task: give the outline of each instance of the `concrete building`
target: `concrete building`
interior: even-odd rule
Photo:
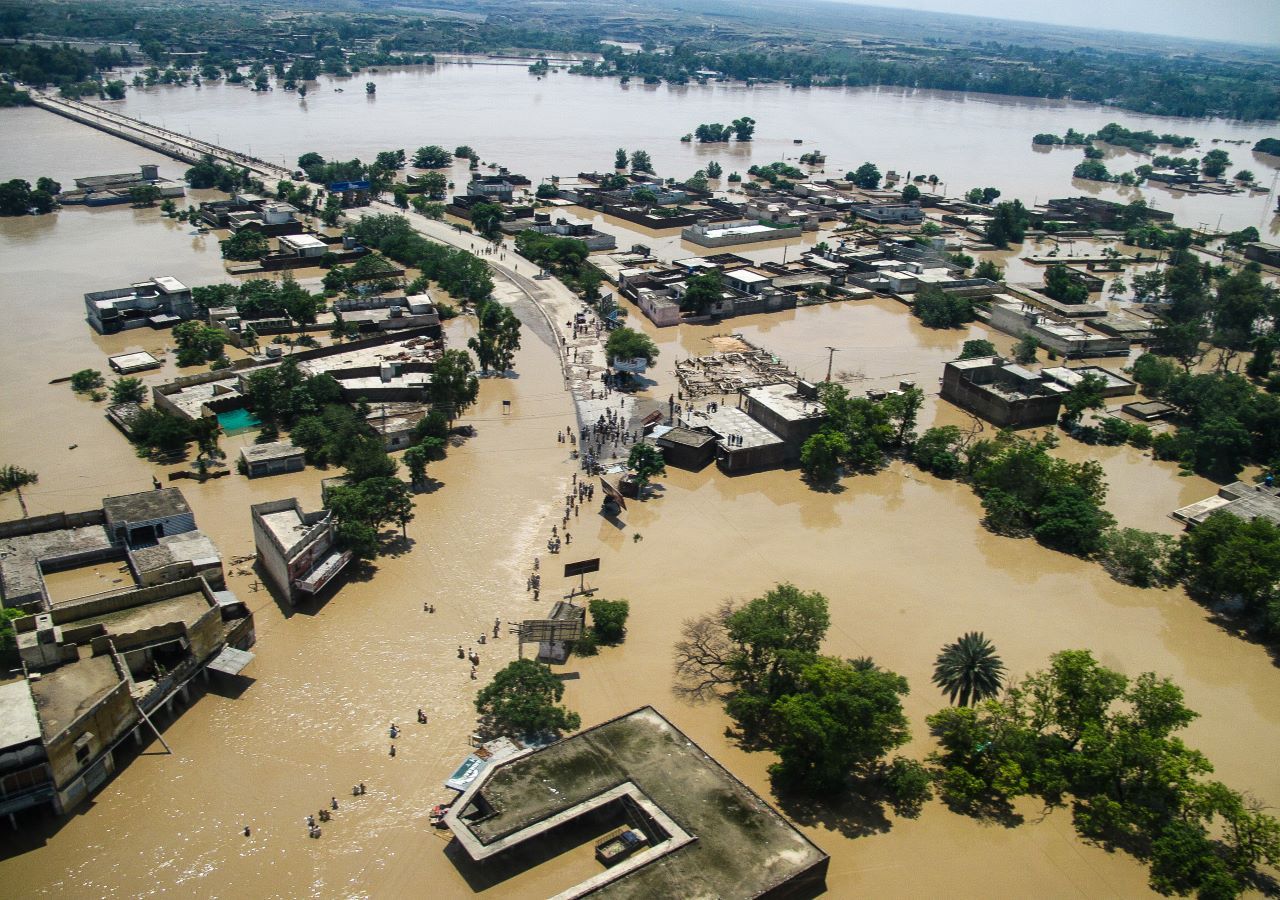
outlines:
[[[859,217],[876,224],[890,224],[917,225],[923,223],[925,215],[917,202],[903,204],[899,203],[854,204],[851,208]]]
[[[764,801],[651,707],[644,707],[536,750],[523,749],[484,768],[452,805],[444,820],[464,854],[472,863],[551,867],[540,891],[564,898],[584,896],[789,898],[815,896],[824,890],[829,857]],[[572,850],[583,842],[583,831],[608,838],[629,829],[644,835],[639,849],[611,866],[593,865],[585,879]],[[554,881],[558,858],[564,858],[563,881]]]
[[[749,388],[743,392],[747,414],[786,442],[789,459],[797,459],[802,444],[821,428],[826,419],[825,407],[818,398],[816,386],[806,382],[785,383]]]
[[[180,198],[185,196],[185,185],[159,177],[157,164],[142,164],[137,172],[75,178],[76,189],[59,194],[57,200],[64,205],[104,206],[132,203],[131,190],[136,187],[153,186],[158,190],[160,198]]]
[[[139,372],[162,367],[162,362],[147,351],[138,351],[130,353],[117,355],[108,358],[108,363],[112,370],[121,375],[130,375]]]
[[[535,212],[532,219],[523,219],[503,223],[502,230],[509,234],[516,234],[525,230],[571,238],[583,241],[591,252],[615,249],[618,241],[614,235],[596,230],[591,223],[572,223],[562,217],[552,223],[549,213]]]
[[[683,228],[681,232],[682,239],[703,247],[722,247],[793,238],[801,236],[803,230],[798,226],[788,226],[776,227],[762,224],[755,220],[740,219],[718,222],[702,219],[693,224]]]
[[[701,470],[715,457],[716,447],[716,437],[708,431],[702,431],[681,427],[660,426],[654,428],[650,438],[661,451],[665,462],[669,465],[693,471]]]
[[[250,508],[258,564],[265,579],[285,601],[294,606],[303,597],[317,595],[351,560],[352,554],[335,546],[335,528],[331,513],[327,510],[305,514],[296,498],[256,504]]]
[[[497,175],[483,175],[474,177],[467,185],[467,196],[481,198],[489,202],[510,203],[513,199],[516,185],[504,174]]]
[[[1280,246],[1263,242],[1253,242],[1244,245],[1243,252],[1246,259],[1275,267],[1280,267]]]
[[[39,732],[43,760],[26,748],[28,795],[0,800],[0,810],[15,812],[15,800],[26,806],[47,803],[58,813],[69,813],[116,771],[118,747],[131,735],[139,745],[151,727],[148,719],[171,705],[175,697],[189,699],[189,681],[210,669],[237,674],[253,656],[245,651],[254,643],[252,613],[229,592],[214,592],[202,578],[190,578],[135,590],[56,604],[48,611],[16,620],[14,625]],[[17,688],[7,687],[1,713],[14,716],[23,734],[18,735],[10,722],[0,726],[7,740],[30,734],[30,715]],[[34,738],[28,737],[24,747],[35,748]]]
[[[243,472],[247,477],[253,478],[300,471],[305,467],[305,453],[301,448],[295,447],[290,441],[275,441],[266,443],[249,445],[241,448],[240,456]]]
[[[133,328],[148,326],[155,328],[169,327],[178,322],[195,317],[196,311],[189,288],[171,276],[155,276],[148,280],[136,283],[126,288],[86,293],[84,297],[87,317],[90,324],[98,333],[109,334]]]
[[[1055,384],[1048,384],[1037,374],[996,356],[948,362],[945,366],[941,397],[1000,427],[1025,428],[1052,424],[1057,418],[1061,396],[1067,389]]]
[[[345,297],[335,300],[333,305],[347,323],[355,324],[362,332],[389,331],[424,328],[436,330],[439,337],[440,321],[438,310],[430,293],[423,293],[410,296],[396,296],[380,295],[368,297]]]
[[[329,251],[329,245],[313,235],[307,234],[286,234],[279,237],[279,249],[280,255],[317,260]]]
[[[716,437],[716,462],[722,471],[731,474],[774,468],[784,465],[792,455],[786,441],[738,407],[721,405],[709,411],[688,410],[680,415],[679,425],[687,429],[709,432]]]
[[[988,322],[993,328],[1017,337],[1029,334],[1037,339],[1042,346],[1068,359],[1128,354],[1130,343],[1127,338],[1104,335],[1058,320],[1030,305],[1005,297],[990,304]]]
[[[1043,378],[1060,385],[1068,390],[1080,383],[1084,375],[1089,374],[1103,379],[1106,383],[1102,393],[1105,398],[1134,395],[1137,391],[1137,384],[1115,373],[1097,366],[1085,366],[1074,368],[1062,367],[1043,368],[1040,373]]]
[[[194,531],[196,527],[194,515],[180,490],[175,487],[107,498],[102,502],[106,530],[112,544],[132,548],[156,545],[162,537]]]
[[[1270,520],[1274,524],[1280,527],[1280,487],[1237,482],[1221,487],[1216,495],[1172,512],[1173,518],[1183,521],[1190,528],[1201,524],[1210,516],[1219,512],[1226,512],[1248,521],[1258,518]]]

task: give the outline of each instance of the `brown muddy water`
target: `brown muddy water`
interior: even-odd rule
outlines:
[[[1262,233],[1280,234],[1273,195],[1192,195],[1150,186],[1137,189],[1071,179],[1072,170],[1082,157],[1078,148],[1032,148],[1031,139],[1038,132],[1094,131],[1112,120],[1132,129],[1195,136],[1201,143],[1196,156],[1220,145],[1231,155],[1232,171],[1250,168],[1264,187],[1271,187],[1280,159],[1250,150],[1259,138],[1275,135],[1268,125],[1154,117],[1089,104],[896,88],[794,89],[779,85],[647,85],[553,73],[541,79],[513,66],[466,63],[360,73],[349,79],[322,78],[304,99],[283,90],[255,93],[242,86],[212,83],[199,88],[158,87],[133,91],[114,107],[124,113],[226,146],[250,150],[261,159],[292,166],[300,154],[312,149],[329,158],[369,158],[382,149],[471,145],[486,163],[496,162],[537,181],[611,168],[616,147],[649,151],[659,175],[682,179],[716,159],[728,174],[818,149],[828,154],[827,173],[840,175],[870,159],[884,171],[937,175],[948,193],[956,197],[973,186],[994,186],[1026,203],[1085,193],[1126,201],[1141,196],[1159,208],[1174,211],[1181,225],[1238,229],[1252,224]],[[746,114],[758,122],[753,142],[710,145],[680,142],[679,138],[703,122],[728,122]],[[1109,147],[1107,164],[1113,172],[1129,171],[1151,158]],[[466,165],[454,167],[454,181],[463,184]],[[366,80],[377,82],[376,95],[363,92]],[[1214,138],[1246,144],[1214,145]]]
[[[538,613],[521,586],[535,555],[543,555],[544,599],[567,587],[542,549],[573,469],[554,433],[573,416],[552,349],[527,328],[515,378],[485,381],[478,404],[466,417],[478,434],[429,471],[439,485],[419,498],[407,545],[315,607],[282,610],[238,560],[253,553],[248,505],[291,495],[316,508],[322,471],[252,481],[236,476],[182,489],[228,562],[230,586],[255,609],[259,645],[243,691],[207,694],[161,724],[173,755],[152,743],[81,810],[57,827],[16,836],[0,830],[0,875],[12,896],[459,896],[527,897],[562,887],[564,873],[548,867],[491,886],[467,882],[426,820],[431,805],[449,796],[440,783],[467,752],[473,691],[516,652],[510,636],[481,646],[481,680],[473,683],[454,652],[492,624]],[[1223,632],[1178,591],[1143,591],[1115,584],[1099,567],[982,530],[979,504],[968,489],[896,463],[878,475],[848,479],[837,493],[813,493],[792,470],[729,478],[714,470],[669,473],[650,501],[632,504],[618,527],[586,509],[571,522],[572,552],[553,562],[601,555],[601,594],[632,601],[627,644],[566,665],[567,701],[588,724],[652,703],[741,778],[768,797],[767,754],[745,753],[724,738],[725,719],[716,707],[689,705],[671,695],[671,649],[682,619],[713,608],[722,597],[751,598],[783,579],[827,593],[833,609],[826,653],[871,657],[909,678],[914,756],[929,751],[923,718],[943,703],[928,682],[937,648],[969,628],[987,632],[1014,674],[1040,667],[1059,648],[1086,647],[1129,676],[1151,669],[1176,679],[1201,715],[1185,736],[1213,760],[1223,781],[1279,804],[1280,676],[1265,650]],[[72,209],[47,217],[0,221],[0,368],[0,460],[36,469],[42,480],[25,493],[31,513],[92,508],[106,495],[148,489],[157,467],[136,458],[96,405],[49,381],[129,348],[164,349],[167,335],[148,331],[98,338],[83,321],[81,294],[162,273],[199,285],[224,278],[214,243],[149,211]],[[1012,829],[974,823],[933,803],[917,821],[884,819],[866,809],[786,810],[831,857],[830,896],[1140,896],[1149,892],[1141,865],[1076,839],[1067,812],[1023,808],[1027,823]],[[940,333],[919,328],[899,304],[878,300],[827,305],[707,327],[654,332],[662,352],[651,393],[665,400],[675,358],[707,352],[709,335],[733,330],[772,350],[809,377],[824,376],[828,345],[839,347],[833,369],[856,390],[914,380],[933,396],[942,362],[983,329]],[[131,168],[151,155],[39,112],[24,110],[0,134],[5,170],[58,177]],[[1063,446],[1063,454],[1101,457],[1113,487],[1109,506],[1123,523],[1174,531],[1166,511],[1213,491],[1130,449]],[[308,840],[303,822],[335,794],[341,807],[319,841]],[[921,426],[960,417],[930,397]],[[21,515],[14,495],[0,496],[0,519]],[[394,721],[404,728],[391,759],[386,728]],[[449,329],[455,346],[467,336],[465,322]],[[76,579],[110,579],[110,572],[81,571]],[[413,723],[419,705],[431,716],[427,727]],[[230,456],[250,438],[225,439]],[[350,798],[358,780],[370,793]]]

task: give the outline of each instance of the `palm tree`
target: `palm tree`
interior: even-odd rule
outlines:
[[[22,493],[22,487],[38,483],[38,474],[33,471],[27,470],[17,466],[5,465],[0,468],[0,493],[6,493],[10,491],[16,491],[24,519],[28,513]]]
[[[968,632],[955,642],[944,645],[936,661],[933,682],[949,695],[949,701],[964,706],[975,704],[998,693],[1003,683],[1004,664],[996,653],[993,645],[981,632]]]

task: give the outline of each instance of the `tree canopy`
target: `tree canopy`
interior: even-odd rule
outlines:
[[[489,734],[515,736],[550,734],[554,736],[578,729],[581,723],[579,715],[558,705],[564,694],[564,683],[553,674],[549,667],[532,659],[517,659],[498,671],[491,682],[479,691],[475,699],[475,708],[482,718],[482,727]]]

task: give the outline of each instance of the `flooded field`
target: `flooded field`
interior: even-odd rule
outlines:
[[[993,186],[1028,203],[1084,193],[1125,201],[1141,195],[1158,208],[1174,211],[1180,223],[1237,229],[1250,225],[1275,235],[1280,225],[1273,217],[1274,195],[1185,195],[1154,187],[1136,189],[1071,179],[1072,168],[1082,159],[1078,149],[1034,149],[1030,139],[1038,132],[1093,131],[1114,120],[1131,129],[1192,135],[1201,141],[1197,156],[1212,148],[1212,139],[1246,141],[1226,146],[1235,169],[1248,167],[1269,188],[1280,160],[1250,151],[1255,142],[1275,131],[1264,124],[1162,118],[1080,103],[894,88],[794,89],[779,85],[647,85],[553,73],[541,79],[516,67],[476,62],[361,73],[345,80],[323,77],[305,99],[281,90],[255,94],[245,87],[208,82],[201,89],[164,87],[133,91],[113,109],[290,167],[301,153],[312,149],[329,158],[370,158],[381,149],[471,145],[486,163],[496,162],[537,181],[611,168],[616,147],[648,150],[659,175],[683,179],[715,159],[727,174],[819,149],[828,154],[827,172],[841,175],[870,159],[884,171],[937,175],[948,193],[956,196],[975,186]],[[745,114],[758,122],[753,142],[709,145],[678,140],[703,122],[729,122]],[[1129,171],[1151,158],[1113,147],[1107,163],[1114,172]],[[453,179],[460,184],[467,178],[465,166],[454,167]],[[375,96],[362,91],[366,80],[377,82]]]
[[[474,690],[517,652],[509,635],[484,645],[478,682],[454,653],[492,625],[536,614],[566,586],[551,563],[600,555],[602,595],[632,601],[627,643],[566,665],[566,702],[590,724],[649,703],[766,797],[768,754],[745,753],[723,737],[727,721],[717,707],[689,705],[671,694],[671,649],[683,619],[714,607],[723,597],[752,598],[783,579],[828,595],[833,620],[825,653],[873,658],[909,678],[914,756],[929,751],[923,718],[944,702],[928,681],[937,648],[966,630],[985,630],[1014,674],[1040,667],[1058,649],[1084,647],[1127,675],[1153,669],[1178,681],[1201,716],[1185,733],[1229,785],[1280,804],[1280,769],[1270,763],[1280,736],[1280,676],[1265,650],[1225,633],[1179,591],[1139,590],[1116,584],[1098,566],[984,531],[971,490],[896,463],[877,475],[848,479],[837,493],[814,493],[790,470],[737,477],[672,470],[650,501],[631,504],[620,528],[586,509],[571,523],[573,552],[553,559],[542,549],[574,469],[555,433],[573,418],[553,349],[528,326],[513,378],[485,380],[478,404],[464,418],[478,433],[428,471],[437,484],[419,497],[405,546],[316,605],[290,609],[273,601],[251,571],[250,503],[295,496],[314,510],[323,472],[181,484],[201,526],[220,547],[233,590],[256,612],[258,643],[243,691],[213,690],[159,723],[173,755],[152,742],[76,814],[54,827],[0,838],[0,877],[14,896],[458,896],[523,897],[566,884],[553,865],[493,885],[467,882],[428,823],[429,808],[449,795],[441,783],[467,753]],[[147,489],[167,471],[138,458],[93,403],[50,381],[129,349],[165,350],[168,334],[147,330],[97,337],[83,320],[83,293],[165,273],[195,285],[224,279],[215,242],[150,212],[116,208],[0,222],[0,371],[0,460],[38,470],[41,482],[23,493],[31,513],[92,508],[106,495]],[[932,803],[917,821],[886,820],[865,809],[785,810],[831,858],[830,896],[1140,896],[1149,893],[1142,865],[1078,840],[1067,812],[1023,807],[1026,823],[1013,829],[975,823]],[[706,352],[715,333],[737,331],[810,377],[821,378],[834,345],[834,373],[856,390],[914,380],[929,396],[920,426],[963,418],[936,398],[938,374],[967,337],[988,337],[1003,350],[1013,340],[979,327],[940,333],[921,328],[899,303],[875,300],[833,304],[704,327],[657,330],[640,321],[662,350],[650,392],[662,400],[674,389],[674,361]],[[353,124],[305,132],[284,121],[248,142],[249,133],[290,97],[237,95],[220,108],[205,90],[164,93],[165,117],[226,144],[276,140],[293,156],[305,149],[366,154],[386,144],[471,142],[487,157],[498,153],[457,125],[411,140],[403,126],[372,134]],[[152,155],[36,110],[1,113],[0,154],[7,172],[58,177],[132,168]],[[1131,449],[1063,445],[1059,453],[1100,458],[1112,485],[1108,506],[1123,524],[1174,532],[1167,510],[1213,492],[1212,486]],[[1075,108],[1017,102],[933,100],[919,112],[983,117],[989,106],[1016,119],[1009,133],[1091,125]],[[438,85],[438,98],[463,74],[489,84],[489,70],[379,75],[379,110],[401,82]],[[603,104],[619,87],[561,75],[540,84],[547,116],[568,84]],[[690,125],[765,94],[713,87],[724,107],[690,107]],[[303,822],[334,796],[341,806],[319,841],[308,840]],[[535,605],[522,582],[541,553],[545,599]],[[531,140],[528,175],[550,174],[550,148]],[[159,120],[160,100],[136,91],[126,111]],[[66,574],[66,591],[109,576],[108,568]],[[325,95],[308,104],[344,110],[362,96]],[[908,106],[902,92],[864,92],[870,103]],[[0,521],[21,516],[15,495],[0,496]],[[665,151],[671,168],[699,150],[680,146]],[[610,134],[602,166],[618,142],[642,145],[638,136]],[[222,443],[230,457],[253,436],[241,434]],[[403,730],[392,759],[387,729],[394,720]],[[454,321],[449,340],[460,346],[469,325]],[[770,89],[791,103],[818,93]],[[501,159],[518,164],[516,146],[505,144]],[[349,788],[363,780],[369,793],[353,799]],[[418,706],[429,714],[429,725],[413,723]]]

